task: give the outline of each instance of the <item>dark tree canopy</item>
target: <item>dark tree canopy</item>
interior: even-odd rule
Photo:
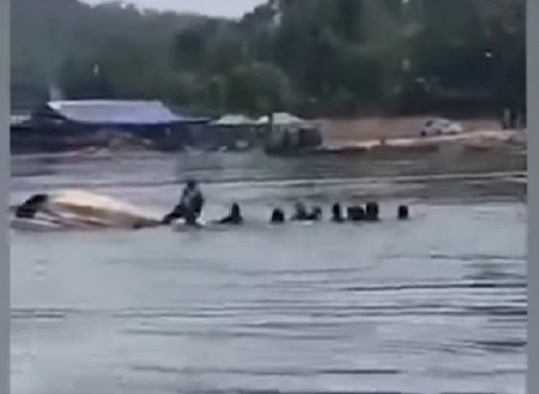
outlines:
[[[58,85],[68,98],[157,98],[174,105],[215,112],[235,111],[257,114],[279,109],[314,115],[350,116],[376,112],[393,113],[424,113],[444,109],[466,112],[498,112],[502,106],[525,106],[525,0],[459,0],[443,1],[421,0],[271,0],[246,14],[239,20],[231,20],[145,11],[115,3],[92,7],[74,0],[18,0],[12,3],[12,99],[14,108],[29,107],[45,101],[49,87]]]

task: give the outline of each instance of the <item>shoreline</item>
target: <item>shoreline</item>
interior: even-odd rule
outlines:
[[[467,151],[514,150],[526,151],[527,143],[527,133],[523,130],[504,130],[492,128],[468,129],[459,133],[439,135],[420,136],[417,130],[393,130],[384,132],[379,130],[375,135],[370,129],[358,130],[354,129],[348,130],[348,135],[340,134],[334,129],[332,133],[322,126],[323,144],[317,148],[301,149],[279,150],[263,152],[269,156],[298,157],[308,155],[363,155],[380,153],[397,155],[409,153],[420,154],[435,154],[439,151],[449,149]],[[32,157],[30,158],[47,157],[78,159],[106,159],[124,156],[134,156],[139,158],[171,155],[178,156],[196,154],[209,154],[214,153],[195,147],[187,147],[183,150],[173,151],[164,151],[148,148],[120,148],[88,146],[85,147],[54,152],[42,151],[12,153],[11,157],[17,158]],[[244,151],[225,151],[221,153],[249,154],[258,151],[264,151],[263,147],[255,147]]]
[[[423,137],[400,135],[395,132],[393,137],[385,140],[366,138],[368,133],[356,134],[352,140],[327,140],[326,152],[312,153],[291,152],[285,155],[268,155],[258,149],[239,152],[207,152],[189,149],[182,152],[163,152],[144,150],[123,150],[91,149],[58,153],[11,154],[11,179],[27,179],[38,187],[64,188],[68,187],[99,188],[105,189],[137,187],[166,187],[176,184],[191,172],[209,185],[251,184],[255,187],[300,187],[307,184],[326,189],[338,184],[361,185],[387,185],[372,191],[371,197],[385,199],[394,196],[398,198],[431,200],[473,198],[488,199],[505,197],[523,201],[527,195],[527,182],[526,131],[480,129],[453,135]],[[102,172],[105,178],[62,178],[63,168],[75,168],[90,163]],[[155,168],[171,168],[173,172],[164,177],[151,175]],[[125,171],[126,167],[140,167],[143,173],[137,176]],[[50,186],[45,184],[47,177],[58,177]],[[371,186],[359,191],[368,198]]]

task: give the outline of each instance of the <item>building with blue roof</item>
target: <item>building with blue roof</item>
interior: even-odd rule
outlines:
[[[116,100],[81,100],[77,101],[51,101],[47,103],[41,115],[45,112],[53,116],[75,124],[86,125],[128,127],[135,127],[170,126],[187,122],[194,119],[180,116],[174,113],[159,101],[138,101]]]
[[[12,140],[20,142],[25,138],[50,149],[52,145],[57,146],[61,149],[104,144],[115,135],[127,135],[150,141],[157,149],[178,150],[190,143],[195,129],[208,123],[210,119],[185,116],[172,112],[169,108],[159,101],[131,100],[70,100],[65,101],[49,101],[44,106],[33,111],[30,118],[23,127],[19,127],[12,131]]]

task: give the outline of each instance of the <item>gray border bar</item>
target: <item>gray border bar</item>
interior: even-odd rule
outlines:
[[[539,25],[535,18],[539,16],[539,0],[528,0],[526,6],[526,49],[527,69],[526,73],[527,95],[527,124],[528,142],[527,146],[528,152],[527,160],[528,180],[528,271],[527,275],[528,281],[528,319],[527,342],[528,361],[527,372],[527,393],[539,393],[539,376],[535,372],[539,363],[539,343],[532,333],[537,331],[539,315],[535,299],[539,298],[539,242],[535,238],[539,233],[539,209],[536,205],[539,201],[539,184],[537,180],[539,176],[539,157],[529,154],[534,151],[539,151],[539,108],[539,79],[537,79],[537,70],[539,70],[539,47],[536,40],[539,35]],[[536,330],[531,329],[535,326]]]
[[[9,167],[10,158],[9,137],[10,102],[9,98],[10,92],[10,0],[0,0],[0,122],[2,126],[0,130],[0,199],[5,202],[4,208],[8,206],[9,178],[10,174]],[[7,218],[7,209],[0,209],[0,222],[1,232],[0,239],[0,337],[0,394],[9,393],[10,389],[10,301],[9,239]]]

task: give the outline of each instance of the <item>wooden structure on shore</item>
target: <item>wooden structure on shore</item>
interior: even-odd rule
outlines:
[[[211,145],[216,149],[224,148],[228,150],[242,150],[250,148],[258,143],[256,124],[255,120],[241,114],[227,114],[209,124],[206,135],[209,137],[201,141]]]
[[[268,137],[265,144],[265,149],[266,153],[275,155],[282,154],[291,154],[297,152],[301,152],[315,149],[321,146],[323,141],[321,133],[316,126],[307,121],[287,113],[281,112],[260,118],[257,122],[258,126],[263,126],[269,129]]]

